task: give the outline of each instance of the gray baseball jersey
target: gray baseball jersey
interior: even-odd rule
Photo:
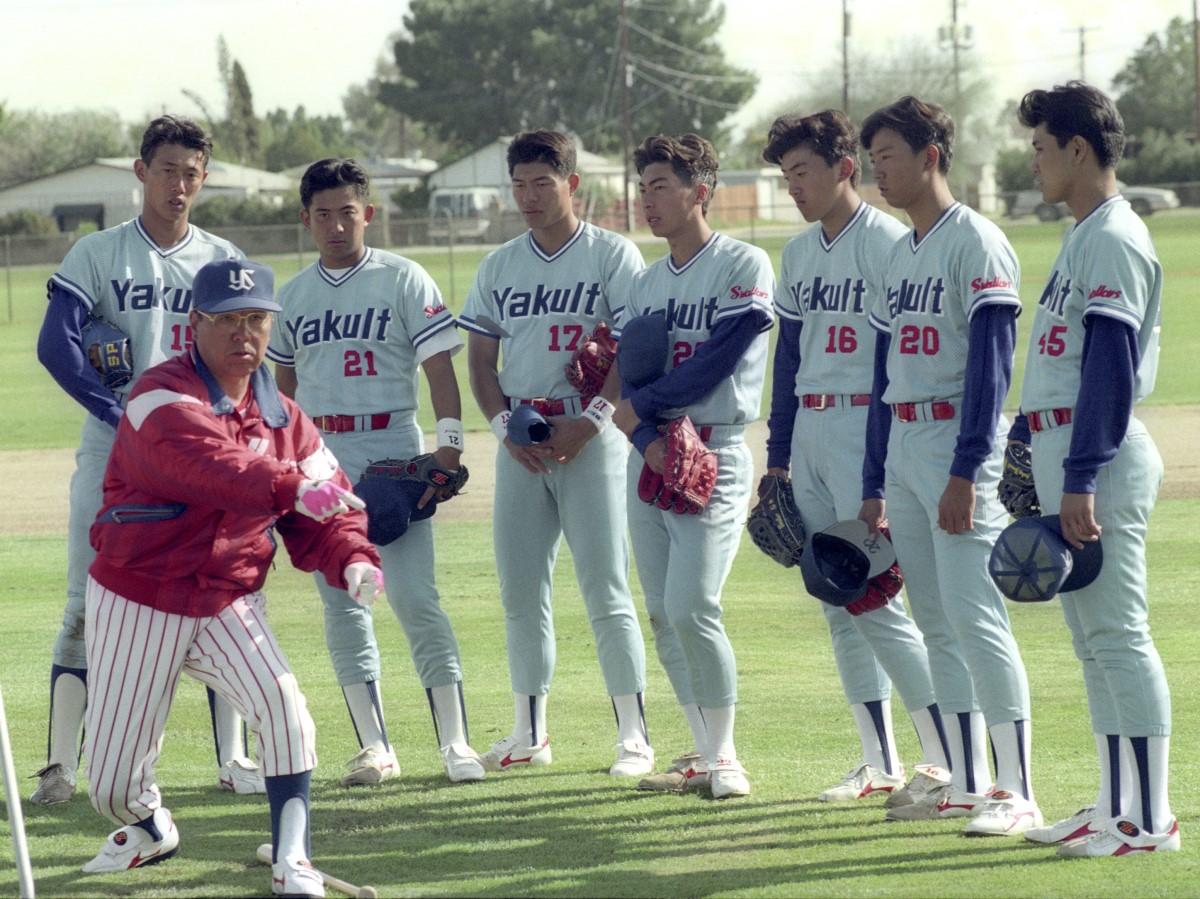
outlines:
[[[431,276],[416,262],[388,252],[368,247],[361,261],[350,268],[333,273],[319,262],[302,271],[277,292],[283,310],[273,330],[268,353],[271,360],[296,367],[298,382],[296,400],[309,416],[337,414],[357,415],[384,412],[414,413],[417,407],[418,365],[427,358],[446,349],[456,353],[463,345],[454,326],[455,322]]]
[[[976,311],[988,304],[1012,305],[1020,312],[1018,259],[1003,232],[992,222],[958,202],[948,209],[918,243],[914,232],[893,247],[887,261],[883,288],[871,313],[871,325],[891,335],[887,367],[889,385],[883,398],[886,403],[922,402],[960,395],[963,390],[969,341],[969,321]]]
[[[818,224],[790,241],[784,248],[775,307],[779,317],[804,324],[799,348],[801,363],[796,380],[796,395],[828,393],[847,394],[870,394],[873,381],[874,338],[866,319],[879,292],[884,263],[891,248],[905,236],[908,230],[897,220],[862,201],[850,220],[831,241]]]
[[[1141,402],[1154,390],[1159,353],[1160,308],[1163,274],[1146,226],[1123,198],[1115,195],[1069,230],[1038,304],[1026,364],[1020,407],[1028,412],[1073,407],[1079,394],[1085,318],[1092,315],[1108,315],[1136,329],[1140,356],[1135,385],[1135,402]]]
[[[480,266],[459,319],[460,326],[475,333],[498,337],[489,321],[502,328],[500,385],[506,396],[519,398],[576,396],[577,392],[566,379],[563,368],[581,341],[601,321],[614,322],[624,306],[635,274],[643,269],[643,258],[635,245],[626,238],[582,221],[573,236],[553,255],[546,255],[528,232],[489,253]]]
[[[768,315],[762,331],[738,362],[733,374],[702,399],[684,409],[663,413],[665,418],[686,414],[697,424],[745,424],[758,418],[769,340],[768,335],[774,319],[774,271],[766,251],[715,232],[685,265],[676,267],[670,255],[652,264],[640,275],[621,318],[622,323],[640,314],[663,313],[668,319],[670,356],[667,367],[674,368],[686,361],[709,336],[717,323],[756,308]]]

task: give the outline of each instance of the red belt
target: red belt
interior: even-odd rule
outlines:
[[[834,394],[804,394],[801,398],[803,408],[818,411],[839,405],[839,398],[843,398],[841,404],[856,407],[866,406],[870,404],[871,394],[838,395]]]
[[[566,405],[563,399],[530,398],[532,399],[519,399],[514,401],[519,405],[531,405],[540,414],[544,416],[560,416],[566,414]]]
[[[937,421],[954,419],[955,409],[951,403],[944,401],[934,401],[926,403],[899,403],[892,406],[893,412],[896,419],[902,422],[909,423],[919,421]]]
[[[1035,433],[1072,423],[1072,408],[1056,408],[1051,410],[1030,413],[1026,415],[1030,431]]]
[[[313,421],[319,430],[328,433],[335,433],[359,431],[371,431],[384,429],[388,427],[391,417],[391,413],[377,413],[368,415],[326,415],[313,417]]]

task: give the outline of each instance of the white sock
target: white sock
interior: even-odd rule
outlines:
[[[514,693],[515,722],[512,736],[523,745],[533,747],[540,745],[547,738],[546,725],[546,702],[549,694],[536,695]]]
[[[864,762],[881,771],[895,776],[901,774],[902,768],[899,762],[895,745],[889,699],[852,704],[851,706],[862,748]]]
[[[695,750],[703,757],[707,755],[708,735],[707,723],[698,704],[690,703],[681,706],[687,722],[692,733]]]
[[[947,771],[951,769],[951,762],[946,756],[946,748],[943,742],[944,733],[940,725],[941,717],[936,704],[928,707],[911,711],[910,716],[917,733],[922,753],[921,764],[937,766]]]
[[[51,742],[47,765],[59,764],[69,771],[75,772],[78,765],[80,738],[87,702],[86,683],[74,674],[60,672],[53,682],[51,705]]]
[[[618,742],[632,740],[650,745],[644,718],[643,693],[616,695],[611,697],[617,722]]]
[[[1146,831],[1156,834],[1166,833],[1173,816],[1169,807],[1168,792],[1169,737],[1163,736],[1129,738],[1125,741],[1133,760],[1132,773],[1133,794],[1128,813]]]
[[[1118,817],[1129,813],[1132,795],[1132,759],[1127,756],[1128,749],[1117,735],[1094,734],[1100,771],[1100,784],[1095,806],[1100,814],[1107,817]]]
[[[465,708],[462,698],[461,681],[456,681],[449,684],[427,689],[434,721],[435,731],[440,747],[456,744],[468,744],[468,735]]]
[[[735,715],[735,706],[730,706],[700,709],[706,726],[708,738],[706,746],[700,750],[711,766],[716,764],[719,760],[736,761],[737,755],[733,738]]]
[[[991,783],[987,761],[987,731],[984,719],[980,712],[944,714],[943,722],[951,752],[951,767],[952,783],[955,788],[974,794],[984,794],[990,789]]]
[[[276,859],[282,861],[283,859],[296,857],[308,859],[307,847],[308,809],[303,799],[294,795],[285,803],[280,815]]]
[[[241,759],[246,757],[246,747],[244,741],[242,717],[230,703],[214,691],[209,688],[212,718],[219,766],[223,766],[233,759]]]
[[[998,790],[1006,790],[1014,795],[1033,800],[1030,763],[1031,742],[1030,721],[1025,719],[993,725],[989,730],[996,759],[996,780],[995,785]]]
[[[385,722],[383,716],[381,690],[379,680],[343,685],[342,689],[360,748],[372,747],[386,751],[391,749],[387,736]]]

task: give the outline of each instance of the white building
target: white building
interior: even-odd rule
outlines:
[[[92,163],[0,190],[0,215],[19,210],[32,210],[54,218],[61,231],[74,231],[80,222],[94,222],[101,230],[139,215],[142,204],[142,186],[133,171],[134,158],[98,158]],[[199,203],[221,195],[241,198],[259,196],[277,204],[296,190],[296,182],[292,177],[212,159],[208,164],[208,178],[199,197]]]
[[[428,177],[427,182],[430,189],[487,187],[499,189],[502,196],[510,193],[511,183],[507,165],[506,152],[512,136],[501,136],[464,157],[443,166]],[[616,194],[620,194],[623,175],[623,166],[590,152],[577,148],[577,168],[584,181],[583,187],[602,185]]]

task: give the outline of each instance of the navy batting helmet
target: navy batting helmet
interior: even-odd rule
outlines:
[[[643,314],[635,317],[623,325],[617,349],[617,359],[622,380],[633,388],[639,388],[655,381],[665,372],[669,351],[668,323],[664,314]]]
[[[1094,581],[1102,568],[1103,554],[1100,541],[1085,543],[1083,549],[1077,551],[1063,538],[1059,516],[1055,514],[1018,519],[1001,533],[992,551],[988,564],[989,573],[1003,595],[1014,601],[1025,602],[1048,601],[1059,593],[1081,589]]]
[[[523,404],[513,410],[507,423],[507,434],[512,443],[521,446],[528,446],[544,442],[551,436],[553,430],[542,414],[538,412],[534,406],[529,404]]]
[[[866,592],[869,581],[892,566],[896,560],[894,549],[885,535],[878,532],[872,534],[863,521],[849,520],[837,523],[811,536],[799,563],[806,590],[815,597],[833,606],[844,607],[861,598]]]

